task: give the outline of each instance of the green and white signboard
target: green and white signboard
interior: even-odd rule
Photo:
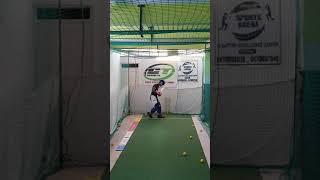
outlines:
[[[149,63],[145,63],[141,64],[140,69],[140,74],[141,80],[143,85],[152,85],[157,83],[161,80],[165,80],[166,82],[166,87],[176,87],[177,85],[176,63],[168,62],[151,62]]]

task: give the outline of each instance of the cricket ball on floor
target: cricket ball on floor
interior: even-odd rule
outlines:
[[[189,136],[189,139],[192,139],[193,137],[194,136]]]
[[[187,152],[183,152],[182,154],[183,156],[187,156]]]
[[[200,163],[204,163],[206,161],[204,159],[200,159]]]

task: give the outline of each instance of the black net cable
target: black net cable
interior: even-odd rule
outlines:
[[[72,98],[71,98],[75,92],[76,88],[74,88],[70,95],[69,100],[67,103],[67,109],[65,118],[64,123],[65,128],[67,128],[72,122],[74,113],[78,106],[80,100],[79,99],[81,96],[81,84],[85,77],[84,71],[85,61],[84,57],[85,55],[85,46],[84,48],[85,40],[85,23],[83,19],[84,17],[84,11],[83,0],[80,0],[80,6],[82,15],[81,28],[81,51],[80,49],[81,55],[81,60],[80,58],[81,65],[80,74],[80,78],[78,81],[78,92],[77,97],[76,99],[78,100],[75,107],[74,108],[73,112],[70,116],[70,120],[68,122],[69,113],[69,109],[71,105]]]
[[[140,29],[139,25],[136,24],[139,24],[139,19],[137,22],[137,19],[134,19],[135,15],[131,12],[133,11],[130,11],[132,17],[136,22],[134,23],[138,26],[136,26],[138,31]],[[138,6],[137,6],[133,9],[135,9],[135,13],[138,14],[140,14],[138,10]],[[133,0],[130,1],[132,2],[130,3],[135,4],[133,1]]]
[[[191,6],[192,0],[189,0],[187,11],[190,12],[190,8]],[[185,23],[182,29],[188,29],[188,25],[190,22],[186,23]]]
[[[163,44],[157,42],[169,42],[169,46],[173,45],[175,50],[179,43],[185,43],[191,47],[185,47],[192,49],[198,49],[200,45],[194,44],[195,42],[204,43],[204,41],[209,41],[209,32],[205,31],[209,29],[209,0],[197,0],[193,1],[189,0],[115,0],[111,2],[111,46],[117,49],[126,48],[126,49],[131,48],[145,46],[145,48],[153,49],[158,48],[158,46]],[[146,33],[142,39],[138,33],[140,25],[139,18],[139,9],[138,5],[145,5],[142,9],[143,13],[142,22],[143,31],[154,32],[154,33]],[[177,45],[174,46],[175,42]]]
[[[172,18],[172,23],[170,22],[170,18],[168,15],[167,20],[167,22],[170,24],[174,24],[174,18]],[[170,9],[169,10],[170,2],[169,0],[168,0],[167,1],[168,12]],[[170,28],[167,29],[170,30]]]
[[[205,14],[202,12],[204,12],[207,5],[208,4],[203,3],[203,4],[200,10],[197,10],[201,12],[199,16],[199,19],[206,19]],[[204,24],[206,23],[201,22],[200,24],[200,22],[193,28],[192,29],[194,30],[202,28],[204,29],[209,27],[206,26],[209,26]]]
[[[176,9],[178,7],[173,7],[175,8],[174,13],[173,20],[173,24],[175,24],[175,21],[177,13],[175,12],[177,12]],[[173,26],[172,30],[175,30],[175,26]],[[176,0],[174,1],[176,4]]]
[[[121,27],[129,26],[129,25],[124,23],[124,22],[119,19],[118,18],[117,16],[113,16],[111,19],[111,22],[114,24],[116,24],[120,26]],[[119,14],[121,18],[126,18],[124,17],[123,17],[122,13],[119,13]],[[118,29],[118,28],[113,30],[118,31],[122,30],[120,29],[122,28]],[[117,7],[115,7],[115,11],[117,11]],[[116,27],[118,26],[113,26]],[[115,21],[117,22],[114,22]]]
[[[152,14],[150,10],[149,6],[147,2],[147,0],[144,1],[145,7],[144,9],[148,10],[148,14],[150,15],[149,18],[149,22],[151,27],[154,27],[154,25],[151,18]],[[145,21],[146,23],[147,19],[144,15]]]
[[[59,150],[54,156],[50,156],[50,153],[55,152],[55,143],[59,144],[59,142],[55,141],[55,137],[53,132],[52,134],[52,130],[59,130],[52,127],[56,127],[55,126],[56,119],[55,119],[50,116],[46,127],[46,133],[45,137],[46,140],[43,147],[46,154],[43,154],[42,159],[43,157],[43,162],[40,167],[38,172],[37,179],[41,179],[49,174],[55,169],[60,157]],[[51,115],[54,111],[55,107],[53,103],[56,101],[54,100],[55,94],[55,83],[56,83],[55,79],[52,79],[51,83],[49,105],[49,109],[48,114]]]
[[[49,116],[46,131],[45,140],[43,147],[45,154],[42,155],[42,164],[40,165],[36,179],[42,179],[44,178],[57,169],[62,169],[63,158],[62,153],[63,155],[63,144],[62,146],[63,138],[63,98],[62,91],[63,93],[62,83],[63,85],[62,76],[62,21],[61,19],[62,15],[61,4],[61,0],[58,0],[58,29],[57,27],[58,33],[58,66],[51,66],[58,68],[57,74],[52,77],[50,88],[49,108],[48,112]],[[55,129],[54,126],[54,122],[56,122],[56,119],[52,118],[52,113],[56,111],[54,111],[55,107],[53,103],[56,101],[54,100],[55,94],[55,85],[56,81],[55,79],[56,75],[58,76],[58,100],[57,104],[58,122],[58,127]],[[54,134],[49,130],[59,130],[55,133],[59,136],[57,144],[58,153],[53,156],[50,156],[50,153],[54,152],[55,147],[55,138]]]
[[[154,14],[155,14],[156,19],[158,19],[158,13],[155,12]],[[153,6],[156,7],[155,4],[154,0],[153,1]],[[159,25],[157,24],[156,24],[157,26]],[[155,8],[154,7],[154,9],[155,9]]]
[[[112,24],[120,25],[120,29],[113,29],[118,31],[125,30],[130,30],[129,26],[130,27],[134,28],[134,30],[138,30],[139,28],[135,19],[134,20],[135,16],[132,11],[130,4],[126,3],[124,3],[117,6],[112,6],[114,7],[114,11],[111,12],[116,14],[110,18]],[[127,21],[124,21],[128,16],[127,17],[128,13],[131,20],[133,21],[129,22],[126,20]],[[119,15],[121,18],[122,19],[117,19],[119,18],[115,15]],[[125,27],[126,27],[128,28],[122,29]],[[116,27],[118,26],[114,26],[112,27]],[[117,23],[113,22],[116,21]],[[133,24],[131,23],[131,22],[133,22]]]
[[[67,129],[73,123],[74,119],[74,115],[77,111],[80,103],[82,85],[82,81],[86,78],[85,71],[85,36],[86,30],[85,30],[84,9],[84,4],[83,0],[80,0],[81,16],[82,16],[81,25],[81,48],[80,52],[81,54],[80,61],[81,65],[80,70],[80,77],[77,81],[68,98],[66,104],[66,110],[64,122],[63,127],[63,134]],[[63,144],[63,155],[62,153],[63,163],[68,162],[66,163],[70,163],[67,165],[73,167],[80,166],[87,166],[94,165],[94,164],[77,160],[73,158],[71,154],[69,154],[69,145],[68,141],[64,136],[62,140]],[[72,108],[72,98],[76,92],[77,89],[78,91],[76,98],[77,102],[75,104]],[[71,113],[69,109],[73,109]]]

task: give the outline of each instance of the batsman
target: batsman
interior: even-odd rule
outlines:
[[[160,80],[158,84],[153,85],[150,97],[151,108],[150,112],[147,113],[150,118],[153,118],[153,115],[156,111],[158,115],[158,118],[164,118],[164,117],[161,112],[161,105],[159,99],[159,98],[162,94],[162,92],[158,89],[165,85],[165,81],[164,80]]]

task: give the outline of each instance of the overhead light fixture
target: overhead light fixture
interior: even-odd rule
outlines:
[[[156,60],[159,61],[181,61],[181,56],[169,56],[165,57],[156,57]]]

